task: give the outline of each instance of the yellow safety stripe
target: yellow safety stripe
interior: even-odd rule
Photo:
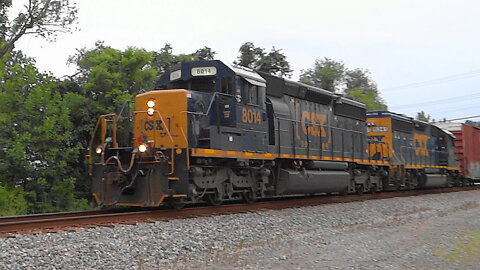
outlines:
[[[229,151],[213,149],[192,148],[192,156],[203,157],[235,158],[248,159],[257,159],[272,160],[278,158],[302,159],[321,160],[347,161],[352,162],[370,164],[374,164],[389,165],[389,163],[385,161],[377,160],[357,159],[336,157],[326,156],[304,155],[283,154],[263,153],[246,152],[234,151]]]
[[[116,206],[146,206],[146,204],[142,203],[115,203]],[[105,203],[105,205],[114,205],[111,203]]]
[[[460,167],[446,166],[440,166],[422,165],[405,165],[405,168],[409,169],[422,168],[437,168],[441,169],[456,170],[460,170]]]

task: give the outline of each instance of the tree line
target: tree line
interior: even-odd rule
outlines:
[[[206,46],[188,54],[174,54],[172,44],[167,44],[155,51],[148,51],[142,48],[130,47],[124,50],[115,49],[99,41],[92,48],[79,48],[67,61],[77,68],[74,75],[58,78],[49,73],[39,71],[34,60],[15,47],[16,42],[26,35],[36,35],[54,42],[56,35],[74,30],[77,17],[77,7],[67,0],[30,0],[23,10],[12,16],[9,12],[12,6],[12,0],[0,1],[0,215],[9,215],[93,208],[90,199],[90,182],[85,163],[85,157],[92,129],[99,115],[119,111],[127,102],[131,102],[137,94],[153,89],[155,80],[173,64],[185,61],[214,59],[216,52]],[[301,82],[346,95],[367,104],[369,109],[387,109],[385,103],[379,95],[377,87],[366,69],[348,69],[343,62],[325,58],[315,61],[312,67],[300,72]],[[249,41],[240,46],[236,64],[280,76],[290,77],[293,71],[284,53],[274,47],[269,50],[259,47]]]

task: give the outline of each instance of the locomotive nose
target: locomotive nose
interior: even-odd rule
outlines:
[[[138,158],[134,158],[136,162],[140,163],[137,168],[133,168],[129,171],[123,171],[120,166],[110,163],[103,165],[97,165],[94,167],[93,190],[93,195],[96,201],[100,205],[137,206],[157,206],[163,203],[164,199],[171,194],[168,184],[168,178],[166,174],[168,170],[168,165],[167,161],[163,161],[145,160],[149,163],[142,164]],[[130,155],[136,155],[128,152],[119,153],[119,157]]]
[[[153,148],[186,148],[188,144],[186,136],[187,132],[187,95],[189,92],[185,90],[157,90],[142,94],[137,96],[135,104],[134,127],[134,138],[138,138],[134,143],[134,147],[138,149],[141,143],[146,143]]]
[[[155,206],[162,204],[167,197],[183,197],[188,191],[188,171],[187,108],[187,96],[189,92],[185,90],[159,90],[141,94],[136,97],[133,125],[134,129],[132,147],[105,148],[101,153],[103,161],[94,165],[93,180],[94,196],[98,203],[106,205]]]

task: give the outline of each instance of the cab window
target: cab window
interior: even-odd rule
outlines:
[[[221,92],[223,93],[232,95],[233,93],[233,87],[234,89],[233,83],[233,79],[230,77],[223,77],[221,80]]]
[[[237,87],[242,90],[241,91],[241,99],[244,104],[254,105],[258,105],[259,103],[259,91],[257,86],[251,84],[244,79],[239,79],[237,82]]]
[[[258,101],[259,100],[258,95],[258,87],[254,85],[247,84],[248,90],[248,99],[247,103],[254,105],[258,105],[259,104]]]
[[[205,92],[213,92],[215,88],[215,78],[197,78],[189,80],[189,85],[188,90],[191,90]]]

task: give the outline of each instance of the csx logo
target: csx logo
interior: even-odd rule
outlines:
[[[252,109],[247,109],[243,108],[242,111],[242,122],[247,123],[261,123],[261,115],[260,111],[250,110]]]
[[[423,134],[419,134],[415,133],[414,136],[415,147],[415,151],[416,155],[425,156],[429,156],[429,152],[427,146],[429,136]]]
[[[325,128],[320,125],[324,125],[326,120],[326,115],[322,114],[315,113],[313,112],[303,111],[302,113],[301,120],[301,124],[302,130],[304,134],[308,134],[314,136],[320,136],[325,137],[326,133]]]
[[[159,130],[163,130],[162,123],[162,121],[160,120],[148,120],[144,122],[144,130],[149,131],[154,130],[152,129]]]

